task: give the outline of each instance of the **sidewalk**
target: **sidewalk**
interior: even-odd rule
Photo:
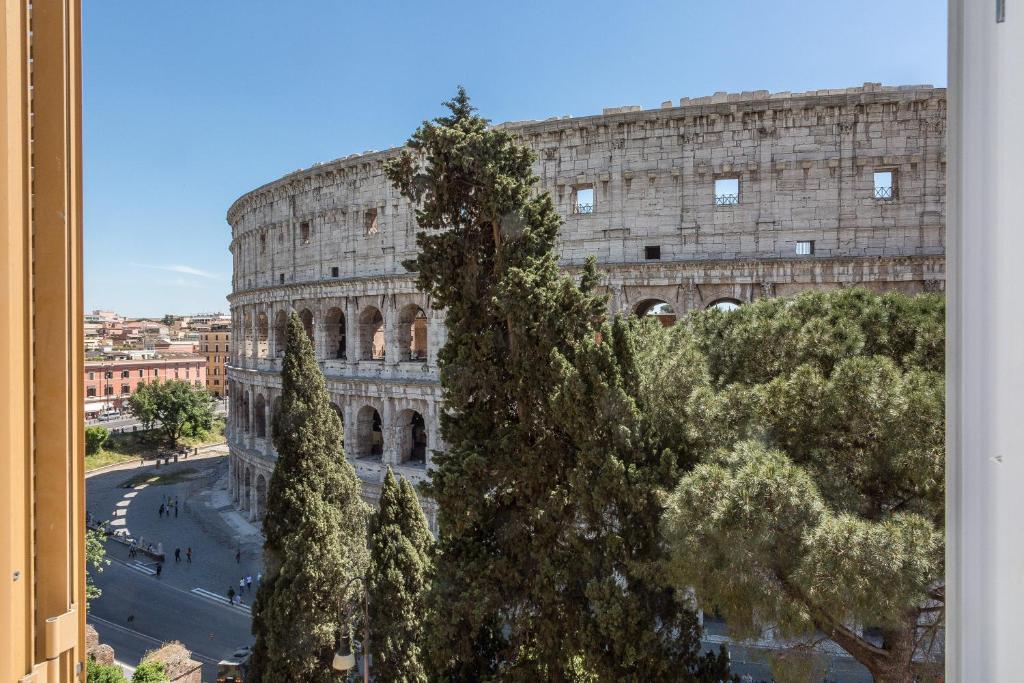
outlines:
[[[239,593],[239,578],[253,576],[252,592],[242,591],[243,602],[251,605],[255,594],[257,576],[262,569],[262,537],[258,526],[249,522],[231,507],[227,489],[227,463],[224,452],[214,452],[162,466],[127,463],[89,476],[87,483],[87,508],[96,519],[111,519],[111,529],[124,529],[137,539],[160,545],[167,559],[163,564],[161,576],[151,578],[187,591],[197,587],[218,595],[226,595],[229,586]],[[114,540],[105,544],[109,558],[120,560],[143,573],[128,557],[128,548]],[[173,512],[160,516],[159,509],[163,503],[172,507],[177,500],[177,517]],[[155,569],[155,563],[139,554],[137,560]],[[185,551],[192,547],[192,563],[188,562]],[[134,479],[134,485],[125,489],[122,484]],[[180,561],[175,561],[175,548],[180,549]],[[155,481],[146,481],[147,477],[161,477]]]

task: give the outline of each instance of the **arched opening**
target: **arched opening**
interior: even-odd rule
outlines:
[[[399,317],[398,340],[401,356],[401,360],[410,361],[422,361],[427,359],[427,317],[422,308],[413,304],[403,308]]]
[[[385,356],[384,341],[384,322],[382,314],[377,308],[371,306],[366,308],[360,313],[359,324],[360,360],[383,360]]]
[[[416,410],[403,410],[398,417],[399,423],[399,462],[413,465],[424,464],[426,460],[427,440],[427,435],[424,417]]]
[[[251,357],[253,354],[253,342],[252,317],[249,312],[244,312],[241,334],[242,338],[242,352],[244,357]]]
[[[313,313],[308,309],[303,309],[299,315],[302,325],[307,337],[315,347],[313,324]]]
[[[274,323],[274,355],[279,358],[283,357],[285,351],[287,339],[287,326],[288,314],[283,310],[276,312]]]
[[[656,299],[647,299],[636,305],[635,312],[639,317],[650,316],[654,317],[665,327],[671,326],[676,322],[677,316],[672,306],[668,303],[662,300]]]
[[[254,409],[255,435],[259,438],[265,438],[267,434],[266,405],[266,400],[263,394],[257,394],[254,404]]]
[[[266,313],[260,312],[257,316],[257,356],[260,358],[267,358],[269,351],[269,321]]]
[[[241,409],[242,426],[244,432],[249,433],[251,428],[250,425],[250,406],[249,391],[243,391]]]
[[[325,357],[329,359],[346,359],[346,323],[345,316],[339,307],[332,307],[327,312],[325,318]]]
[[[335,403],[331,401],[330,406],[335,413],[338,417],[342,427],[344,430],[344,417],[342,409]]]
[[[265,477],[261,474],[256,477],[256,506],[255,513],[256,519],[262,519],[266,513],[267,483]]]
[[[378,459],[382,457],[383,451],[383,439],[382,422],[379,412],[371,406],[363,406],[357,416],[356,457]]]
[[[245,467],[244,484],[244,490],[241,503],[242,510],[249,512],[251,505],[252,473],[250,467]]]
[[[733,311],[739,308],[742,302],[732,298],[722,298],[712,302],[707,306],[707,310],[716,310],[724,312],[728,312]]]
[[[280,396],[278,396],[273,399],[271,406],[271,410],[268,422],[269,427],[268,432],[273,438],[273,426],[275,418],[281,410],[282,400]]]

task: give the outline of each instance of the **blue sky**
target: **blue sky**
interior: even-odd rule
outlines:
[[[106,308],[137,316],[227,309],[231,264],[226,209],[240,194],[295,169],[352,153],[400,145],[423,118],[434,116],[459,83],[465,85],[482,114],[496,122],[599,113],[603,107],[637,104],[650,109],[669,99],[748,90],[794,91],[858,85],[866,81],[946,85],[946,3],[942,0],[719,1],[580,2],[344,2],[340,0],[178,0],[162,3],[133,0],[85,0],[83,27],[85,238],[85,308]]]

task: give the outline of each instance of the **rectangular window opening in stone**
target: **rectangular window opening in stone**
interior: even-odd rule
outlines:
[[[739,196],[740,190],[738,177],[721,177],[714,180],[714,202],[716,206],[722,206],[737,205],[739,202]]]
[[[589,214],[593,213],[595,206],[595,197],[593,185],[588,184],[573,187],[572,204],[572,214]]]
[[[896,177],[896,172],[892,169],[886,169],[882,170],[876,170],[873,175],[874,181],[874,199],[889,200],[893,199],[897,196]]]
[[[303,244],[308,244],[310,239],[310,225],[308,221],[304,221],[300,223],[300,239]]]
[[[260,254],[265,256],[266,252],[266,235],[261,233],[260,238]]]
[[[661,250],[660,246],[644,246],[645,260],[660,260],[661,256]]]
[[[280,273],[279,276],[279,282],[280,284],[284,284],[285,280],[285,275],[284,273]]]
[[[377,216],[377,208],[366,209],[364,216],[364,231],[366,235],[370,235],[377,234],[379,230]]]
[[[809,256],[814,254],[814,240],[809,241],[796,241],[795,251],[798,256]]]
[[[339,276],[339,267],[335,266],[331,268],[331,277],[334,278],[338,278]]]

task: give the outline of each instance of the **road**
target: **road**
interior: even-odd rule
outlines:
[[[133,426],[141,428],[141,423],[132,415],[126,413],[116,419],[106,420],[86,420],[86,426],[101,426],[113,431],[116,429],[124,431],[132,431]],[[226,415],[227,411],[227,401],[216,401],[214,408],[215,415]]]
[[[130,568],[120,560],[115,560],[95,579],[104,594],[91,605],[87,620],[97,629],[101,641],[112,646],[118,660],[135,665],[147,651],[157,648],[164,642],[179,640],[192,652],[192,657],[203,664],[203,681],[215,681],[217,661],[230,656],[240,645],[251,643],[249,615],[237,608],[211,601]]]

